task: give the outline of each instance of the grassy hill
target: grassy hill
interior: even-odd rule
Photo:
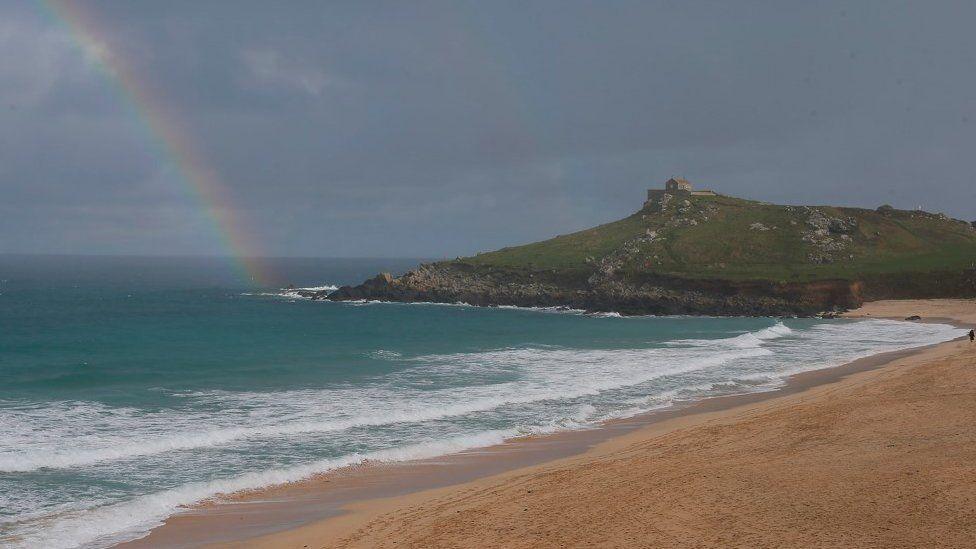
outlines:
[[[786,206],[769,204],[723,196],[692,196],[682,193],[656,197],[636,213],[624,219],[590,229],[523,246],[511,247],[458,260],[474,267],[496,267],[522,270],[597,273],[626,278],[651,274],[700,279],[762,280],[786,282],[834,279],[853,280],[879,275],[972,269],[976,263],[976,231],[969,223],[926,212],[896,210],[886,206],[875,210],[857,208]]]
[[[549,240],[422,266],[395,278],[387,273],[320,297],[332,300],[365,300],[456,303],[490,306],[564,307],[629,314],[685,314],[779,316],[810,315],[853,308],[873,299],[976,297],[976,230],[971,224],[938,214],[881,207],[876,210],[824,206],[818,207],[773,205],[723,196],[699,196],[680,192],[656,194],[640,211],[624,219]]]

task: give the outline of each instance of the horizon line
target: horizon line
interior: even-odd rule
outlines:
[[[78,253],[36,252],[0,252],[0,256],[53,257],[107,257],[148,258],[196,258],[219,259],[234,259],[242,256],[203,254],[156,254],[134,253]],[[447,256],[438,256],[422,255],[410,256],[406,255],[400,256],[343,256],[339,255],[331,256],[324,255],[320,256],[280,255],[276,256],[243,256],[249,259],[412,259],[451,259]]]

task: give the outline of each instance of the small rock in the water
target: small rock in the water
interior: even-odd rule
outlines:
[[[913,315],[908,317],[904,320],[910,321],[914,321],[921,320],[921,317],[917,315]]]

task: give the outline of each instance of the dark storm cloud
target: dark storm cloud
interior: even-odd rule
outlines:
[[[279,255],[455,255],[541,238],[621,217],[638,208],[644,189],[679,173],[730,194],[778,202],[919,206],[967,219],[976,217],[976,160],[970,151],[976,135],[976,41],[968,28],[976,10],[969,2],[783,3],[592,2],[296,3],[100,3],[86,3],[107,32],[98,37],[110,51],[129,60],[134,72],[190,130],[202,154],[219,170],[242,215],[261,236],[267,253]],[[220,253],[198,204],[131,115],[116,88],[57,23],[24,5],[0,7],[0,251],[178,253]]]

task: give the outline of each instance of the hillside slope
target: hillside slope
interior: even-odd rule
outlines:
[[[971,224],[936,214],[883,207],[876,210],[836,207],[781,206],[723,196],[693,196],[686,193],[659,194],[638,212],[622,220],[540,242],[422,266],[399,278],[379,277],[360,286],[342,288],[329,299],[378,299],[400,301],[465,302],[484,305],[563,306],[634,313],[758,314],[807,314],[855,306],[865,298],[976,296],[976,230]]]
[[[780,280],[855,279],[867,273],[883,273],[972,267],[976,256],[976,232],[971,224],[938,214],[885,208],[874,210],[853,208],[780,206],[722,196],[705,197],[664,194],[661,200],[646,204],[642,210],[619,221],[529,245],[507,248],[462,260],[471,264],[542,269],[608,269],[654,273],[684,277]]]

